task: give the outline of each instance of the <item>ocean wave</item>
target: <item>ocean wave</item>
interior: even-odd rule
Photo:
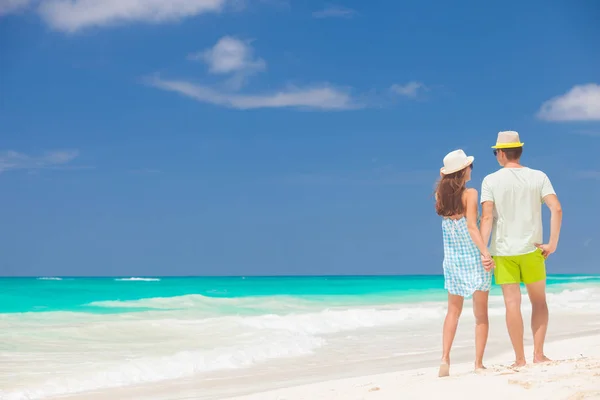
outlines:
[[[172,310],[193,309],[197,310],[206,309],[211,311],[216,314],[226,310],[235,311],[241,311],[249,309],[260,310],[286,311],[311,309],[312,308],[323,307],[323,303],[312,301],[291,296],[260,296],[238,297],[218,297],[206,296],[198,294],[185,295],[170,297],[157,297],[132,300],[113,300],[97,301],[86,304],[86,306],[110,308],[122,308],[127,309],[134,308],[164,310]]]
[[[37,280],[51,280],[60,281],[64,279],[57,277],[56,277],[38,277]]]
[[[401,308],[408,310],[420,305],[428,308],[432,305],[445,307],[446,301],[429,301],[405,303],[401,297],[397,299],[381,299],[376,303],[368,304],[368,299],[362,304],[353,299],[349,303],[337,296],[322,296],[316,299],[285,295],[265,296],[229,297],[216,297],[197,294],[168,297],[155,297],[130,300],[106,300],[87,303],[86,306],[108,308],[160,310],[202,310],[209,311],[211,315],[225,315],[238,314],[250,311],[254,314],[285,313],[316,311],[327,309],[368,309],[374,307],[378,309],[386,308]],[[600,285],[590,283],[584,286],[580,283],[572,282],[549,287],[548,300],[551,304],[568,308],[572,302],[581,303],[594,303],[600,295]],[[498,292],[489,296],[490,308],[504,306],[502,294]],[[521,290],[526,296],[526,288]]]
[[[95,390],[120,387],[188,377],[198,373],[222,370],[244,368],[273,359],[302,356],[311,354],[315,349],[324,345],[325,339],[304,335],[280,334],[263,338],[260,343],[256,343],[248,346],[240,345],[201,351],[182,351],[172,355],[160,357],[150,357],[134,359],[93,371],[84,372],[80,368],[78,373],[71,373],[67,377],[51,379],[34,388],[30,388],[8,392],[0,390],[0,398],[7,400],[31,400],[80,393]]]
[[[547,280],[552,281],[563,280],[584,281],[592,280],[596,280],[600,281],[600,275],[578,276],[559,276],[553,275],[555,276],[549,276],[548,275]]]
[[[201,306],[211,299],[210,297],[199,295],[183,295],[185,296],[165,297],[157,297],[133,300],[115,300],[97,301],[86,304],[87,306],[111,308],[139,308],[162,309],[170,309],[191,308]]]
[[[548,288],[546,296],[548,304],[552,311],[570,311],[597,312],[600,301],[600,285],[593,283],[582,287],[582,283],[565,283],[558,285],[554,285]],[[489,297],[490,314],[494,314],[495,309],[499,309],[504,310],[504,300],[501,293]],[[524,307],[529,307],[526,288],[522,288],[523,303]]]
[[[116,278],[115,281],[156,281],[160,281],[160,279],[159,278],[155,278],[137,277],[131,277],[129,278]]]
[[[547,293],[547,297],[549,306],[565,310],[572,310],[597,312],[600,301],[600,286],[596,287],[590,287],[579,289],[566,289],[558,293]]]
[[[440,319],[445,315],[445,307],[441,305],[432,305],[428,307],[401,307],[394,309],[383,309],[364,308],[341,310],[327,310],[316,313],[280,315],[264,315],[252,317],[244,317],[239,319],[239,324],[255,329],[287,331],[297,333],[314,335],[335,333],[360,329],[397,325],[402,323]]]

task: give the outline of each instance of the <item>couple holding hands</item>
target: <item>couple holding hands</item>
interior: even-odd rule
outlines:
[[[534,342],[533,363],[549,361],[543,351],[548,322],[548,309],[546,299],[546,278],[545,259],[557,249],[563,211],[550,181],[544,172],[523,166],[520,161],[524,145],[515,131],[499,132],[493,152],[501,168],[497,171],[486,176],[482,183],[480,200],[476,189],[466,188],[466,183],[470,180],[474,157],[466,155],[463,150],[456,150],[445,155],[440,173],[441,177],[436,188],[436,213],[442,217],[444,253],[443,269],[446,289],[448,293],[448,308],[443,328],[443,353],[438,376],[448,376],[450,367],[450,352],[463,306],[464,298],[473,297],[473,310],[476,324],[475,333],[475,370],[484,369],[483,357],[489,331],[488,310],[488,297],[492,282],[493,272],[496,284],[501,286],[506,310],[506,324],[515,354],[515,367],[526,365],[523,339],[524,329],[521,311],[521,283],[525,284],[532,307],[531,325]],[[543,245],[542,208],[543,202],[549,207],[551,214],[551,228],[549,242]],[[477,217],[479,201],[482,206],[481,218]]]

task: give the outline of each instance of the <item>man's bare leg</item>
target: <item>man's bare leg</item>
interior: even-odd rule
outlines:
[[[515,362],[513,366],[517,367],[526,365],[526,361],[524,351],[524,344],[523,340],[524,332],[523,321],[521,311],[521,299],[520,284],[503,284],[502,288],[506,311],[506,322],[509,334],[515,354]]]
[[[545,280],[544,280],[526,285],[532,308],[531,327],[533,335],[534,345],[534,362],[536,363],[550,361],[544,354],[544,345],[549,319],[549,315],[545,292],[546,286]]]

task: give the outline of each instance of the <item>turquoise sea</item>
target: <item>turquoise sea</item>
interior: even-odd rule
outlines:
[[[278,375],[282,369],[293,371],[296,377],[310,370],[320,374],[371,365],[393,358],[397,363],[417,357],[434,360],[438,357],[441,325],[444,317],[446,294],[441,276],[323,276],[319,277],[155,277],[87,278],[0,278],[0,399],[41,399],[80,394],[83,400],[89,392],[198,380],[196,389],[205,383],[234,376],[273,376],[274,382],[285,378]],[[548,277],[548,300],[553,315],[581,316],[581,324],[556,329],[589,329],[588,324],[598,320],[600,300],[600,275],[554,275]],[[490,300],[490,316],[500,320],[504,314],[499,288],[494,286]],[[458,351],[472,349],[470,331],[458,337],[455,345]],[[218,399],[208,390],[192,398]],[[465,312],[463,319],[469,322],[470,313]],[[492,337],[490,343],[501,339]]]
[[[156,309],[151,299],[172,298],[174,309],[178,308],[176,297],[196,295],[214,299],[226,299],[256,297],[266,298],[286,296],[322,304],[365,304],[370,303],[438,301],[446,298],[442,276],[424,276],[345,276],[259,277],[145,277],[87,278],[52,277],[30,278],[0,278],[0,313],[67,311],[93,313],[133,312]],[[554,275],[548,277],[549,292],[556,292],[574,284],[600,284],[600,275]],[[265,311],[259,309],[233,308],[225,307],[214,312],[251,313]],[[492,294],[500,294],[499,288],[494,286]],[[160,309],[169,308],[163,304]],[[123,302],[120,306],[116,302]]]

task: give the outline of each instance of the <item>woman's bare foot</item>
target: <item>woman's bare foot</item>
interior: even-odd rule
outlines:
[[[438,376],[441,377],[445,377],[449,376],[449,372],[450,366],[449,362],[442,360],[441,364],[440,364]]]
[[[549,359],[549,358],[542,354],[541,356],[534,356],[534,363],[543,363],[553,361]]]
[[[514,363],[515,364],[511,365],[511,368],[515,368],[524,367],[527,363],[527,361],[523,358],[524,359],[519,359],[517,358]]]
[[[474,363],[475,369],[476,370],[482,369],[486,369],[484,365],[483,364],[483,360],[481,359],[476,359]]]

